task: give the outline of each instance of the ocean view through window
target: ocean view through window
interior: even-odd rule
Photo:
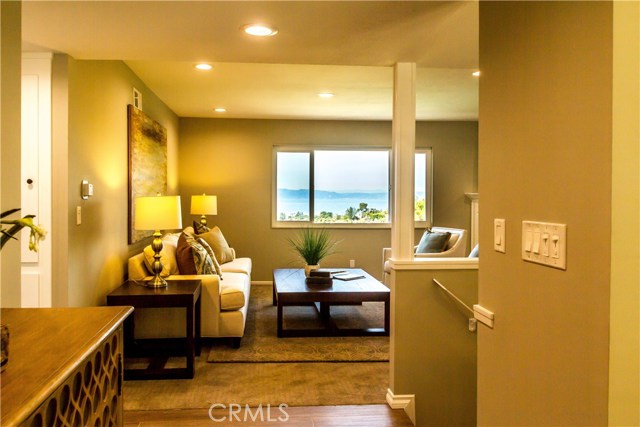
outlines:
[[[391,199],[390,190],[390,149],[308,149],[296,148],[291,150],[275,148],[274,165],[274,225],[281,224],[376,224],[380,225],[389,224]],[[425,150],[416,153],[416,178],[415,182],[416,196],[416,221],[427,221],[430,217],[429,186],[430,158]]]

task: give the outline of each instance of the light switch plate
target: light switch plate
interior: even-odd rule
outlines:
[[[505,219],[499,219],[495,218],[494,221],[494,250],[502,253],[506,253],[506,240],[505,242],[506,235],[506,223]]]
[[[526,261],[549,266],[555,268],[566,270],[566,256],[567,242],[566,231],[567,225],[563,224],[528,221],[522,221],[522,258]]]

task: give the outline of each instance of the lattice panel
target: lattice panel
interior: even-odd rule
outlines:
[[[122,328],[120,327],[113,335],[105,340],[78,368],[21,426],[28,427],[103,427],[122,426],[122,383],[123,379],[122,344]]]

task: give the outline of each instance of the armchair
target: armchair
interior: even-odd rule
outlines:
[[[430,229],[434,232],[448,232],[452,234],[444,251],[436,253],[415,253],[418,246],[414,247],[414,258],[452,257],[465,257],[466,253],[467,237],[468,233],[466,229],[462,229],[439,227],[433,227]],[[388,279],[390,274],[390,270],[388,261],[392,254],[391,252],[391,248],[383,248],[383,283],[388,284]]]

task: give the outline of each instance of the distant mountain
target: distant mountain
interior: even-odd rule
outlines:
[[[364,200],[380,199],[385,200],[389,195],[385,192],[368,193],[364,192],[355,192],[343,193],[317,190],[316,192],[316,198],[325,200],[330,199],[366,199]],[[297,190],[287,189],[278,189],[278,197],[282,199],[295,200],[304,200],[308,199],[309,191],[302,189]]]

